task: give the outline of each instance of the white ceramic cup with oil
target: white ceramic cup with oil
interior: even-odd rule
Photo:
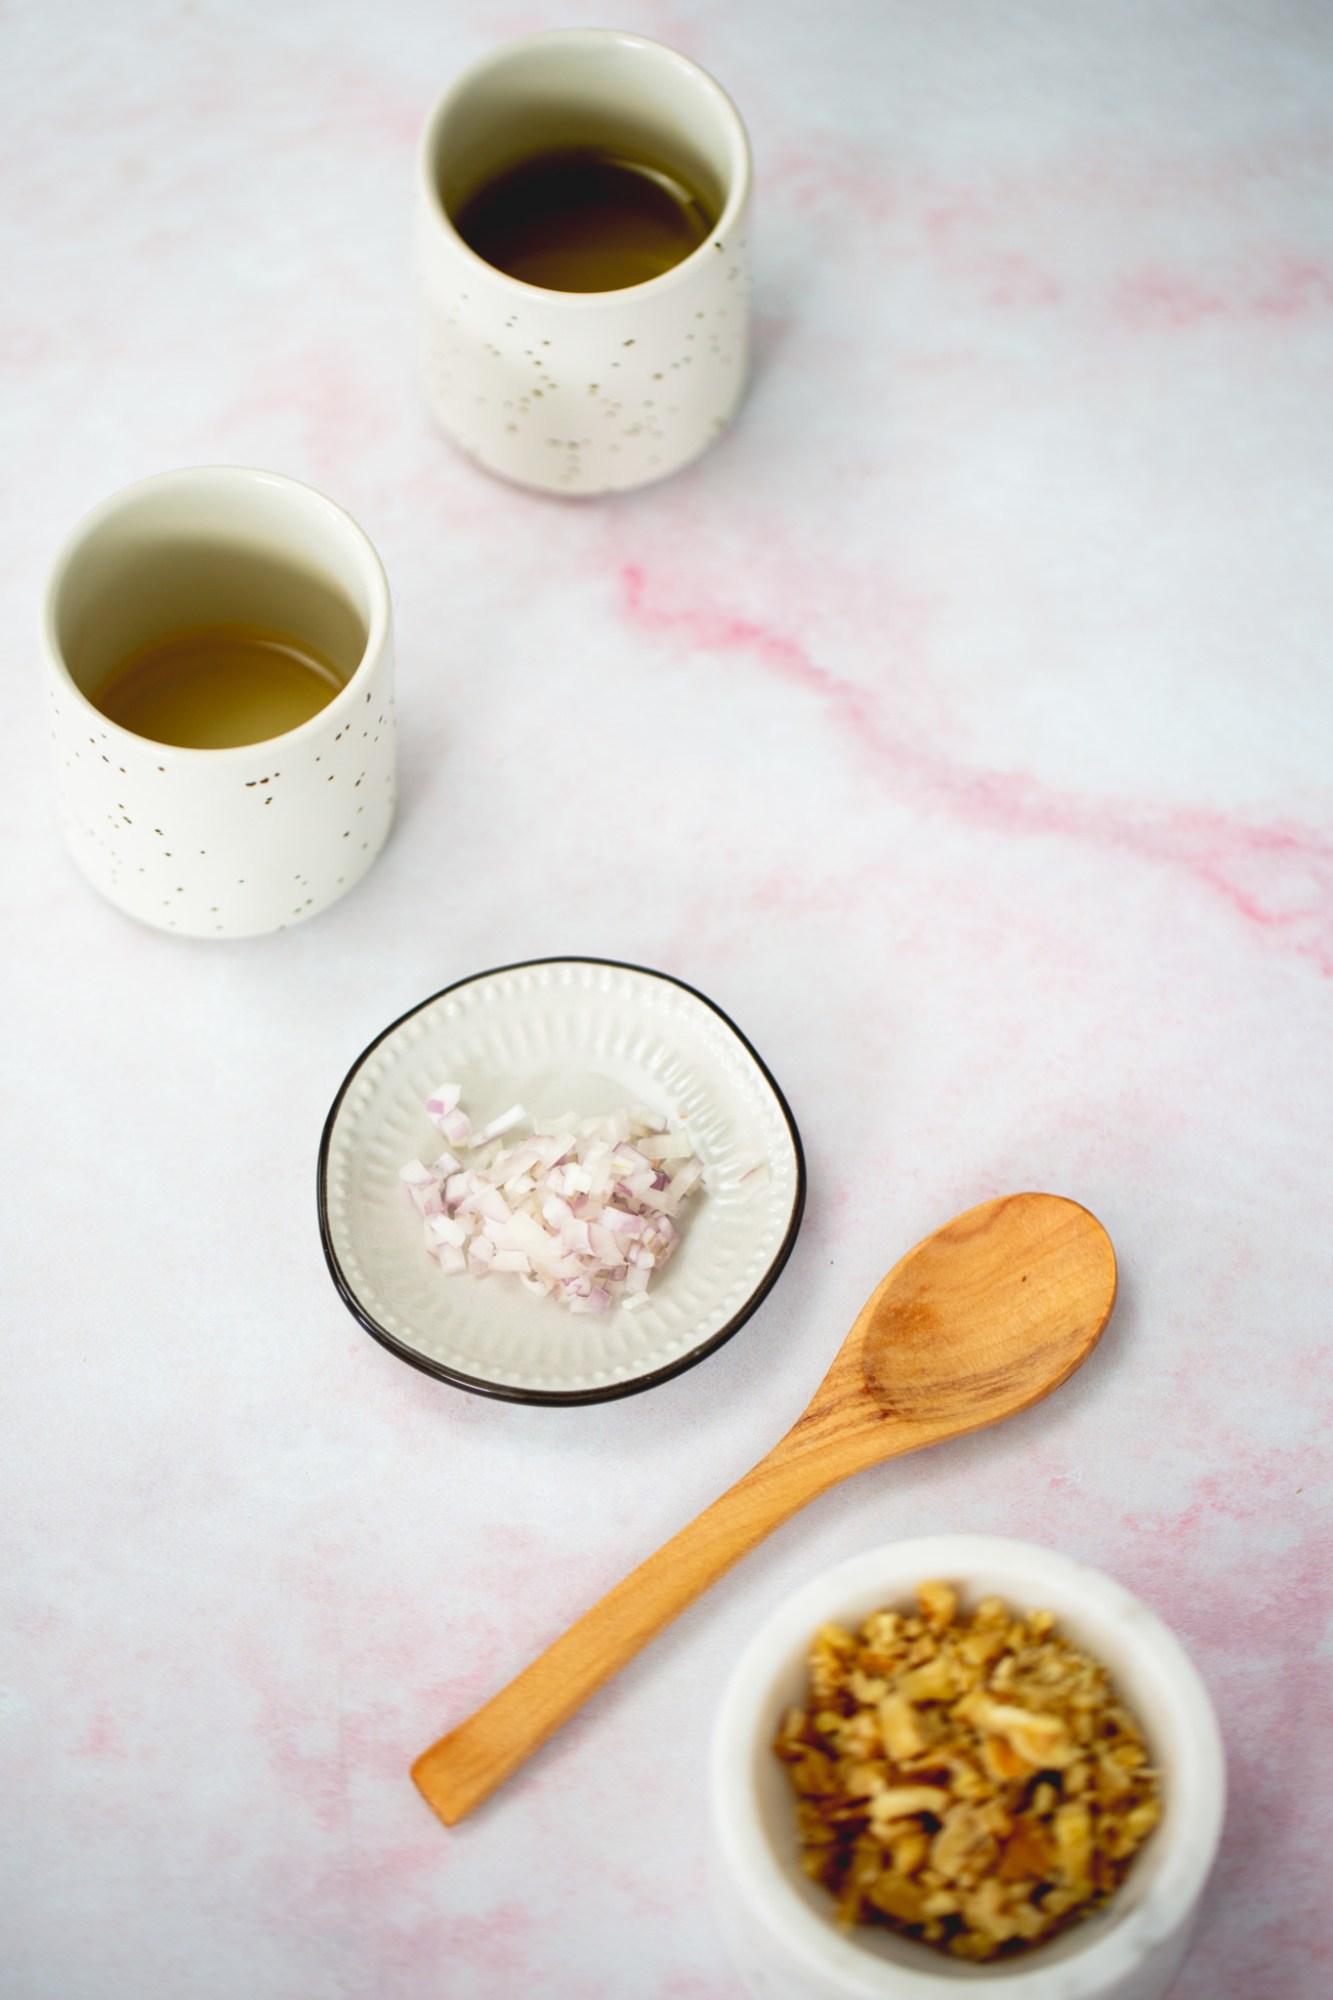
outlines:
[[[729,424],[745,389],[748,348],[748,233],[751,169],[746,129],[725,91],[697,65],[662,44],[619,31],[588,29],[538,33],[500,46],[472,66],[441,99],[428,121],[419,156],[417,256],[424,315],[424,378],[430,408],[453,441],[491,471],[529,487],[562,494],[589,495],[637,487],[662,478],[698,456]],[[615,289],[571,292],[525,282],[482,258],[461,236],[456,220],[479,189],[519,161],[574,152],[624,155],[653,161],[698,196],[710,226],[697,248],[655,277]]]
[[[392,619],[387,582],[374,548],[356,523],[327,497],[296,481],[268,471],[222,466],[165,472],[124,489],[99,505],[76,526],[56,558],[43,607],[44,674],[61,818],[72,857],[92,885],[125,912],[153,926],[193,936],[231,938],[274,932],[321,912],[360,881],[388,838],[395,797]],[[221,628],[284,633],[330,666],[329,694],[322,707],[292,728],[227,747],[193,747],[126,728],[97,705],[126,664],[179,634]]]

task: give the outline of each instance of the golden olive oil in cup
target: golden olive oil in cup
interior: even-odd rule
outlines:
[[[90,698],[103,715],[139,737],[179,747],[214,750],[261,742],[290,732],[320,712],[345,686],[345,675],[309,641],[279,629],[239,621],[216,623],[164,635],[135,650],[114,668]]]

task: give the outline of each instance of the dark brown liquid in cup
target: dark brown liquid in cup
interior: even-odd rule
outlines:
[[[463,240],[490,265],[523,282],[549,290],[586,293],[618,290],[645,283],[681,262],[706,241],[717,219],[701,195],[670,168],[625,154],[582,149],[536,155],[507,169],[465,199],[452,219]]]
[[[180,747],[214,749],[265,741],[296,728],[326,707],[346,683],[336,666],[307,641],[263,625],[217,623],[161,637],[140,648],[118,664],[90,698],[107,718],[139,737]]]

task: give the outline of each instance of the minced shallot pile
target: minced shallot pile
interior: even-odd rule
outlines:
[[[400,1175],[422,1219],[426,1246],[445,1274],[511,1273],[533,1291],[550,1296],[574,1313],[603,1313],[617,1302],[628,1310],[645,1304],[651,1277],[672,1257],[680,1238],[676,1218],[684,1201],[701,1187],[703,1170],[684,1125],[669,1129],[667,1119],[637,1107],[579,1121],[571,1114],[506,1145],[505,1138],[529,1119],[519,1104],[476,1131],[460,1104],[461,1086],[444,1082],[429,1097],[425,1107],[449,1148],[430,1165],[411,1160]]]

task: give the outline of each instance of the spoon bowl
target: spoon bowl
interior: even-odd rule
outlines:
[[[883,1412],[905,1422],[948,1423],[951,1435],[972,1416],[977,1428],[1016,1413],[1055,1388],[1088,1356],[1109,1316],[1116,1292],[1116,1260],[1107,1233],[1085,1209],[1061,1197],[1021,1195],[988,1202],[955,1219],[917,1245],[891,1271],[867,1304],[861,1359],[866,1386]]]
[[[992,1200],[966,1212],[922,1241],[893,1267],[863,1308],[808,1407],[789,1432],[749,1473],[610,1592],[512,1682],[416,1760],[412,1777],[441,1820],[453,1825],[480,1803],[658,1631],[764,1537],[822,1491],[873,1464],[989,1425],[1026,1409],[1056,1388],[1089,1356],[1109,1318],[1117,1289],[1114,1251],[1104,1229],[1088,1211],[1061,1196],[1027,1193]]]

